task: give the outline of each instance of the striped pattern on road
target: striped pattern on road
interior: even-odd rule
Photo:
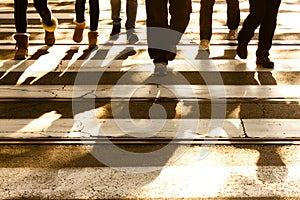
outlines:
[[[133,128],[128,125],[132,120],[149,125],[151,109],[165,109],[165,115],[159,112],[152,116],[157,125],[166,117],[166,124],[156,136],[168,137],[172,136],[181,120],[188,120],[191,125],[200,121],[201,126],[194,130],[193,135],[202,137],[205,133],[207,125],[210,121],[224,119],[224,127],[220,127],[222,137],[263,137],[298,137],[298,120],[300,116],[299,104],[300,100],[299,92],[299,59],[300,55],[299,38],[300,26],[290,20],[298,18],[300,6],[287,0],[282,2],[278,19],[278,26],[275,33],[274,44],[270,52],[276,64],[275,69],[265,69],[255,64],[255,54],[258,30],[248,48],[249,52],[248,60],[239,60],[236,55],[236,42],[225,39],[228,31],[226,25],[225,1],[216,1],[213,18],[213,35],[210,55],[198,50],[199,38],[199,11],[200,5],[198,0],[193,0],[193,11],[191,15],[191,22],[178,48],[178,58],[170,63],[168,77],[160,78],[151,76],[154,68],[147,52],[145,22],[145,12],[139,12],[137,23],[137,33],[140,39],[136,45],[127,46],[126,35],[122,32],[118,40],[113,41],[108,38],[111,26],[110,4],[102,4],[99,25],[99,48],[92,51],[87,50],[86,36],[81,44],[76,44],[71,40],[73,31],[74,1],[48,1],[61,25],[57,33],[57,45],[50,48],[43,46],[43,31],[40,27],[39,17],[30,1],[28,12],[29,31],[31,34],[29,51],[30,59],[23,61],[13,61],[14,43],[10,36],[14,33],[13,16],[13,3],[6,0],[0,0],[0,6],[0,92],[1,120],[0,137],[70,137],[74,131],[74,114],[86,123],[91,123],[88,119],[97,114],[97,126],[106,127],[108,136],[126,136],[129,129],[133,133],[139,133],[140,127]],[[247,0],[240,0],[242,20],[246,17],[249,5]],[[87,137],[94,134],[85,129],[81,135],[76,128],[73,136],[82,136]],[[145,9],[144,2],[140,2],[139,10]],[[97,108],[93,108],[91,104],[94,98]],[[121,120],[124,130],[116,124]],[[187,127],[182,133],[189,132]],[[122,9],[122,18],[126,15]],[[89,30],[87,25],[85,33]],[[41,122],[41,126],[35,125]]]

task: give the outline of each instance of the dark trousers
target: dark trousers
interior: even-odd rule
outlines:
[[[27,15],[26,15],[28,4],[28,0],[14,0],[14,16],[16,29],[17,33],[26,33],[27,29]],[[51,13],[47,5],[47,0],[34,0],[34,5],[36,9],[40,15],[44,23],[48,26],[52,26],[53,24],[51,18]]]
[[[243,42],[248,43],[254,35],[255,30],[260,24],[258,43],[258,47],[256,55],[260,56],[261,55],[269,55],[269,51],[271,47],[274,34],[276,27],[277,20],[277,16],[281,0],[250,0],[250,12],[243,24],[241,31],[239,32],[238,39],[239,43]]]
[[[212,21],[213,7],[215,3],[215,0],[201,0],[200,15],[200,39],[205,39],[210,40],[212,35]],[[239,1],[237,0],[226,0],[227,6],[227,26],[230,30],[234,30],[238,28],[240,21],[240,16]]]
[[[89,0],[90,22],[90,30],[92,31],[96,31],[98,28],[99,15],[100,11],[99,6],[99,0]],[[75,6],[76,16],[76,20],[79,24],[80,23],[84,22],[85,18],[85,8],[86,0],[76,0]]]
[[[192,10],[191,5],[191,0],[146,0],[147,24],[147,31],[148,51],[150,58],[154,59],[154,62],[167,62],[168,59],[166,58],[170,51],[174,53],[174,49],[180,40],[182,35],[185,31],[190,19],[190,14]],[[168,19],[168,10],[169,10],[171,18],[169,24]],[[168,9],[168,1],[170,5]]]

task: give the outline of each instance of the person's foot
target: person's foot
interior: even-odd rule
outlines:
[[[260,65],[265,68],[273,68],[274,66],[274,62],[271,61],[267,55],[263,55],[261,56],[257,56],[256,63],[258,65]]]
[[[120,33],[121,27],[121,25],[119,24],[115,25],[113,25],[112,31],[110,35],[110,36],[114,36]]]
[[[248,52],[247,51],[247,45],[249,45],[245,42],[238,42],[237,50],[235,51],[237,51],[237,55],[242,59],[246,59],[247,57]]]
[[[229,32],[227,38],[230,40],[236,40],[238,36],[238,29],[233,29],[235,30],[229,30]]]
[[[81,23],[80,23],[76,21],[73,23],[75,23],[75,27],[73,35],[73,40],[78,43],[80,43],[83,39],[83,34],[86,24],[86,22],[85,21]]]
[[[44,41],[45,39],[45,44],[48,46],[53,46],[55,43],[55,36],[54,32],[51,32],[45,31],[45,36]]]
[[[134,43],[138,42],[139,38],[138,37],[135,33],[134,29],[130,29],[129,31],[128,29],[126,33],[127,39],[128,44],[136,44]]]
[[[89,48],[94,48],[98,46],[98,32],[96,31],[89,31],[88,34],[88,42]]]
[[[51,19],[52,25],[49,25],[49,26],[42,21],[42,26],[45,31],[45,35],[44,40],[45,40],[45,44],[49,46],[53,46],[55,43],[55,36],[54,31],[57,29],[58,25],[58,20],[55,18],[53,18]]]
[[[204,50],[209,51],[210,47],[210,41],[206,39],[203,39],[200,41],[199,50]]]
[[[155,67],[153,76],[154,75],[155,76],[166,76],[167,74],[167,63],[163,62],[158,62],[160,63],[154,63]]]

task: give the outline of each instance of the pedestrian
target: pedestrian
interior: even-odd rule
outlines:
[[[200,12],[200,44],[199,48],[205,50],[209,51],[210,46],[210,42],[212,35],[212,21],[213,7],[215,3],[215,0],[201,0],[200,5],[201,3]],[[227,6],[227,26],[229,30],[228,36],[228,39],[233,40],[237,39],[238,28],[240,21],[240,16],[239,1],[237,0],[226,0]]]
[[[168,61],[175,59],[176,55],[176,46],[179,42],[182,35],[185,31],[190,19],[190,14],[192,10],[191,0],[146,0],[147,26],[147,30],[148,52],[151,59],[153,59],[154,67],[155,65],[154,75],[162,76],[166,75],[167,71],[167,67]],[[168,20],[168,16],[170,13],[170,23]]]
[[[99,0],[89,0],[90,25],[88,35],[88,42],[89,48],[95,48],[98,44],[98,26],[100,9],[99,8]],[[80,43],[83,39],[83,33],[86,26],[85,12],[85,8],[86,0],[76,0],[75,5],[76,19],[74,20],[75,26],[73,37],[73,40],[78,43]]]
[[[16,41],[17,50],[15,54],[14,59],[26,59],[28,55],[28,49],[29,35],[27,32],[27,16],[28,0],[14,0],[14,18],[15,22],[16,32],[13,37]],[[57,29],[58,23],[57,19],[52,15],[50,10],[47,5],[47,0],[34,0],[34,6],[40,15],[41,19],[42,26],[45,31],[44,41],[46,45],[51,46],[55,44],[55,38],[54,31]]]
[[[127,37],[127,40],[131,43],[137,42],[138,39],[135,33],[135,26],[137,13],[137,9],[138,5],[137,0],[126,0],[126,15],[127,17],[125,25]],[[110,36],[114,36],[120,33],[121,29],[121,20],[120,16],[121,6],[121,0],[110,0],[111,6],[111,16],[113,23],[113,27]]]
[[[274,33],[276,28],[278,11],[280,6],[281,0],[249,0],[250,4],[250,12],[243,24],[242,28],[238,34],[238,43],[237,52],[238,56],[242,59],[247,59],[247,46],[253,36],[256,29],[259,25],[258,47],[256,51],[256,64],[262,66],[266,68],[273,68],[274,64],[269,58],[269,50],[271,49]]]

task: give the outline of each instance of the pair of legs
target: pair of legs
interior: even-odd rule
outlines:
[[[254,35],[255,30],[260,26],[259,30],[258,43],[258,47],[256,52],[257,60],[257,64],[261,64],[265,67],[273,67],[274,63],[270,61],[268,57],[269,55],[269,51],[271,47],[274,34],[276,27],[278,11],[280,6],[281,0],[250,0],[250,12],[243,24],[243,26],[238,35],[238,45],[237,52],[239,56],[243,59],[247,58],[247,46],[251,39]]]
[[[26,33],[27,29],[27,14],[28,0],[14,0],[14,16],[16,29],[17,33]],[[42,19],[43,23],[45,23],[49,27],[53,25],[52,19],[51,12],[47,5],[47,0],[35,0],[34,3],[34,5],[36,9],[40,15]]]
[[[134,32],[137,13],[137,9],[138,5],[137,0],[126,0],[126,13],[127,19],[125,25],[128,43],[133,44],[137,42],[138,41],[138,37],[137,36]],[[110,0],[112,14],[111,12],[111,17],[113,21],[113,27],[110,36],[116,36],[120,33],[121,29],[121,20],[120,16],[121,6],[121,0]]]
[[[209,49],[209,41],[211,40],[212,34],[212,21],[213,7],[215,3],[215,0],[201,0],[200,5],[201,3],[200,12],[200,38],[201,42],[203,45],[204,49]],[[236,39],[237,31],[240,21],[240,16],[239,1],[237,0],[226,0],[227,6],[227,26],[230,31],[229,32],[228,38],[231,39]]]
[[[127,19],[125,25],[126,30],[133,29],[135,28],[135,25],[137,13],[137,6],[138,8],[137,0],[126,0],[126,13]],[[112,13],[111,12],[111,17],[113,21],[113,25],[120,25],[121,23],[120,13],[121,9],[121,0],[110,0]]]
[[[190,14],[192,10],[191,4],[191,0],[146,0],[147,24],[147,30],[148,52],[151,59],[153,59],[154,64],[159,68],[163,67],[167,65],[169,60],[173,60],[176,55],[176,46],[180,40],[188,25],[190,18]],[[171,18],[169,23],[168,17],[168,13],[170,13]],[[169,8],[167,7],[169,2]]]
[[[14,0],[14,13],[15,25],[17,33],[14,36],[15,41],[16,39],[18,49],[15,55],[15,59],[25,59],[27,55],[28,49],[28,40],[30,35],[26,34],[27,30],[27,14],[28,0]],[[42,25],[45,30],[45,42],[47,45],[52,46],[55,42],[54,31],[56,30],[57,26],[57,21],[52,15],[50,10],[47,5],[47,0],[34,0],[34,5],[40,16],[42,20]]]
[[[100,11],[99,6],[99,0],[89,0],[90,26],[90,32],[88,33],[89,43],[89,47],[96,47],[97,45],[97,41],[98,33],[97,33],[99,18]],[[81,42],[83,38],[83,32],[85,28],[86,24],[85,15],[85,8],[86,0],[76,0],[75,5],[76,18],[75,23],[76,25],[73,37],[74,42]]]

